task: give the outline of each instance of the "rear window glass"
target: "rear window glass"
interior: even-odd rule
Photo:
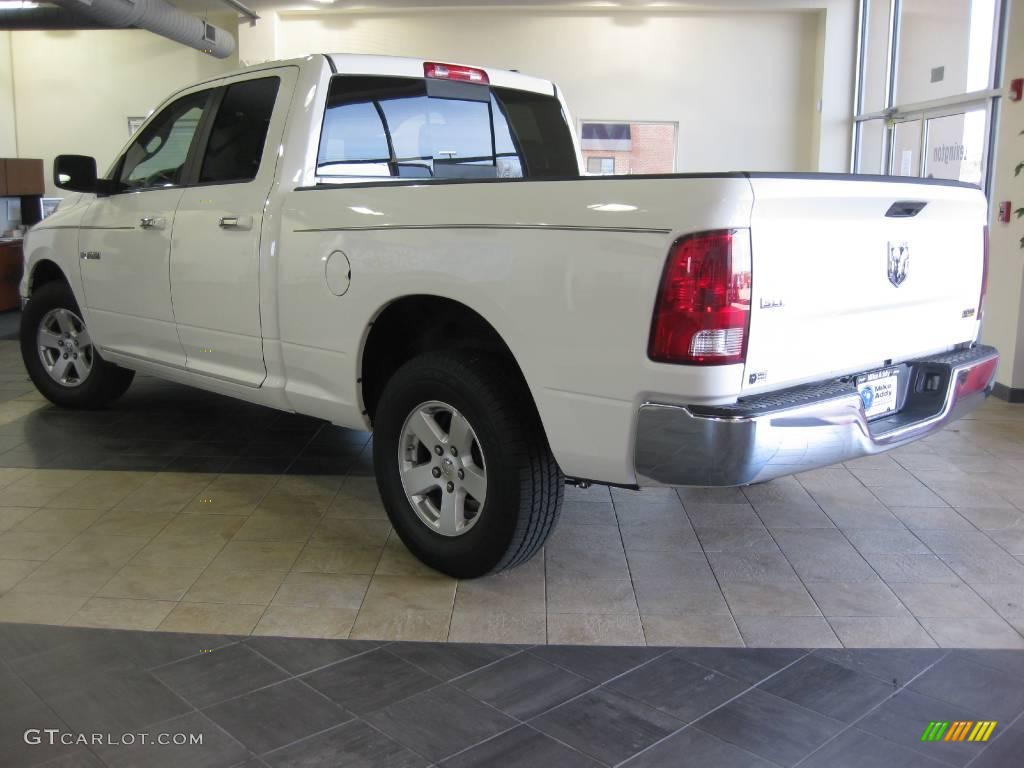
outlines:
[[[578,175],[575,153],[560,103],[551,96],[475,84],[408,78],[373,76],[337,76],[331,82],[319,149],[317,171],[318,177],[483,178],[564,177]]]

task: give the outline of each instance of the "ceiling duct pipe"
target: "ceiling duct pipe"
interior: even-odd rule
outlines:
[[[184,45],[219,58],[227,58],[235,52],[235,39],[229,32],[178,9],[163,0],[55,0],[57,4],[74,14],[82,15],[103,27],[116,28],[128,28],[133,27],[147,30]]]

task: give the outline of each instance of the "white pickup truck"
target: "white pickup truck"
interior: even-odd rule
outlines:
[[[624,486],[743,485],[889,449],[933,432],[981,402],[992,390],[997,351],[977,344],[984,295],[986,200],[977,188],[956,183],[841,176],[729,172],[609,178],[583,178],[572,122],[559,90],[550,82],[514,72],[389,57],[316,55],[254,67],[181,90],[155,111],[102,178],[92,157],[65,154],[54,160],[54,183],[74,194],[27,235],[21,344],[25,363],[39,391],[59,406],[98,408],[124,392],[137,371],[357,429],[372,429],[375,470],[384,505],[403,542],[427,564],[455,576],[474,577],[521,563],[539,550],[557,521],[566,482]]]

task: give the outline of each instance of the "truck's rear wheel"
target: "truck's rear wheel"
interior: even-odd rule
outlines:
[[[22,315],[20,331],[20,344],[24,364],[35,386],[45,397],[58,406],[85,409],[101,407],[124,393],[132,382],[134,372],[105,361],[93,343],[71,289],[66,283],[55,281],[42,286],[34,292]]]
[[[564,478],[552,455],[536,412],[515,375],[490,355],[468,352],[425,354],[406,363],[389,380],[378,402],[374,428],[374,462],[379,489],[394,529],[411,552],[434,569],[459,578],[474,578],[523,563],[540,550],[557,521],[564,492]]]

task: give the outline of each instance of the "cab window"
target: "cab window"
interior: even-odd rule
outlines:
[[[199,183],[226,183],[252,181],[258,173],[280,81],[277,76],[243,81],[229,86],[218,108],[206,146],[199,178]]]
[[[331,80],[318,154],[317,175],[326,181],[336,177],[461,178],[467,179],[578,176],[575,153],[560,103],[555,97],[469,83],[437,82],[420,78],[342,75]]]
[[[142,130],[138,138],[131,144],[123,157],[116,177],[120,191],[177,186],[182,183],[186,162],[202,116],[209,102],[211,91],[203,91],[182,97],[167,107]]]

